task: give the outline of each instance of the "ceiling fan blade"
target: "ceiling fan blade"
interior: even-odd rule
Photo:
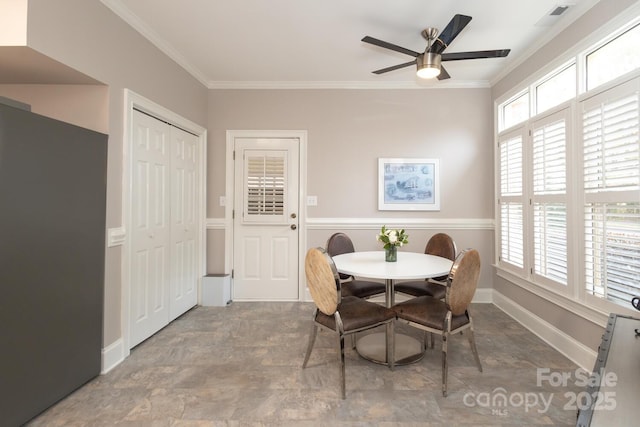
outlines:
[[[372,72],[375,74],[380,74],[406,67],[413,65],[416,65],[416,60],[405,63],[401,64],[400,64],[385,68],[374,71]]]
[[[450,76],[443,66],[441,66],[440,69],[441,70],[439,75],[437,77],[438,80],[450,79]]]
[[[506,57],[510,53],[510,49],[503,49],[501,50],[496,50],[474,51],[467,52],[445,53],[441,54],[441,61],[451,61],[472,59],[487,58],[493,58]]]
[[[369,36],[365,36],[361,41],[371,44],[398,52],[415,57],[419,56],[419,53],[393,44],[388,42],[383,41]]]
[[[456,14],[439,35],[430,48],[430,52],[441,53],[444,51],[466,26],[471,21],[472,17],[464,15]]]

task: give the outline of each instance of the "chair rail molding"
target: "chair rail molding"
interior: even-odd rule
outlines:
[[[379,218],[306,218],[307,229],[314,229],[318,230],[327,229],[337,229],[337,228],[354,230],[359,229],[379,229],[383,223],[389,227],[433,230],[450,229],[491,230],[495,230],[495,220],[492,218],[444,218],[440,219],[432,218],[387,218],[383,219]],[[206,229],[220,229],[224,230],[227,226],[225,218],[221,217],[206,218]]]
[[[220,229],[224,230],[226,228],[227,224],[225,218],[220,217],[222,218],[207,218],[206,221],[206,229]]]
[[[494,230],[496,221],[492,218],[312,218],[307,217],[307,229],[333,229],[337,228],[350,229],[377,229],[383,224],[392,228],[400,227],[414,229],[425,229],[429,230],[436,229],[479,229]]]
[[[109,247],[122,246],[126,239],[126,230],[122,225],[121,227],[109,228],[108,231],[107,246]]]

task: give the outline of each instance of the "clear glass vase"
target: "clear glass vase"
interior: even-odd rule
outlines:
[[[397,260],[397,246],[391,246],[387,249],[385,249],[385,261],[388,262],[396,262]]]

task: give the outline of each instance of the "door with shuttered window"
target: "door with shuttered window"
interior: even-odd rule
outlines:
[[[298,186],[298,177],[299,169],[298,160],[299,142],[297,138],[235,138],[234,215],[234,250],[233,263],[234,279],[233,300],[298,300]]]

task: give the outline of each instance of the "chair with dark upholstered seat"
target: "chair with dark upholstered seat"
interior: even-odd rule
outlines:
[[[437,299],[442,299],[445,297],[447,276],[442,277],[395,283],[395,291],[414,296],[431,296]],[[437,233],[430,238],[426,245],[424,253],[438,256],[449,259],[453,261],[456,257],[456,246],[454,241],[448,234],[442,233]]]
[[[342,283],[342,296],[355,296],[361,298],[368,298],[376,295],[383,294],[387,291],[384,283],[358,279],[350,275],[340,273],[340,279]],[[350,238],[345,233],[339,232],[332,235],[328,240],[326,246],[327,252],[331,257],[342,254],[355,252],[355,248]]]
[[[480,271],[480,258],[478,252],[473,249],[468,249],[461,252],[456,259],[449,274],[444,301],[428,296],[421,296],[398,304],[393,307],[397,314],[399,321],[405,320],[409,325],[433,334],[438,334],[442,336],[442,386],[443,396],[447,396],[447,375],[448,371],[447,348],[448,337],[459,332],[467,331],[469,343],[479,370],[483,372],[475,343],[473,331],[473,322],[469,310],[469,305],[475,293]]]
[[[307,366],[319,327],[336,332],[339,340],[340,375],[341,385],[341,398],[346,399],[345,372],[344,337],[350,334],[386,325],[386,358],[389,368],[393,371],[395,362],[394,347],[394,327],[396,314],[393,310],[372,302],[353,296],[341,297],[341,285],[337,271],[332,259],[322,248],[312,248],[307,253],[305,260],[305,270],[308,288],[316,306],[313,318],[312,328],[303,364],[303,369]]]

